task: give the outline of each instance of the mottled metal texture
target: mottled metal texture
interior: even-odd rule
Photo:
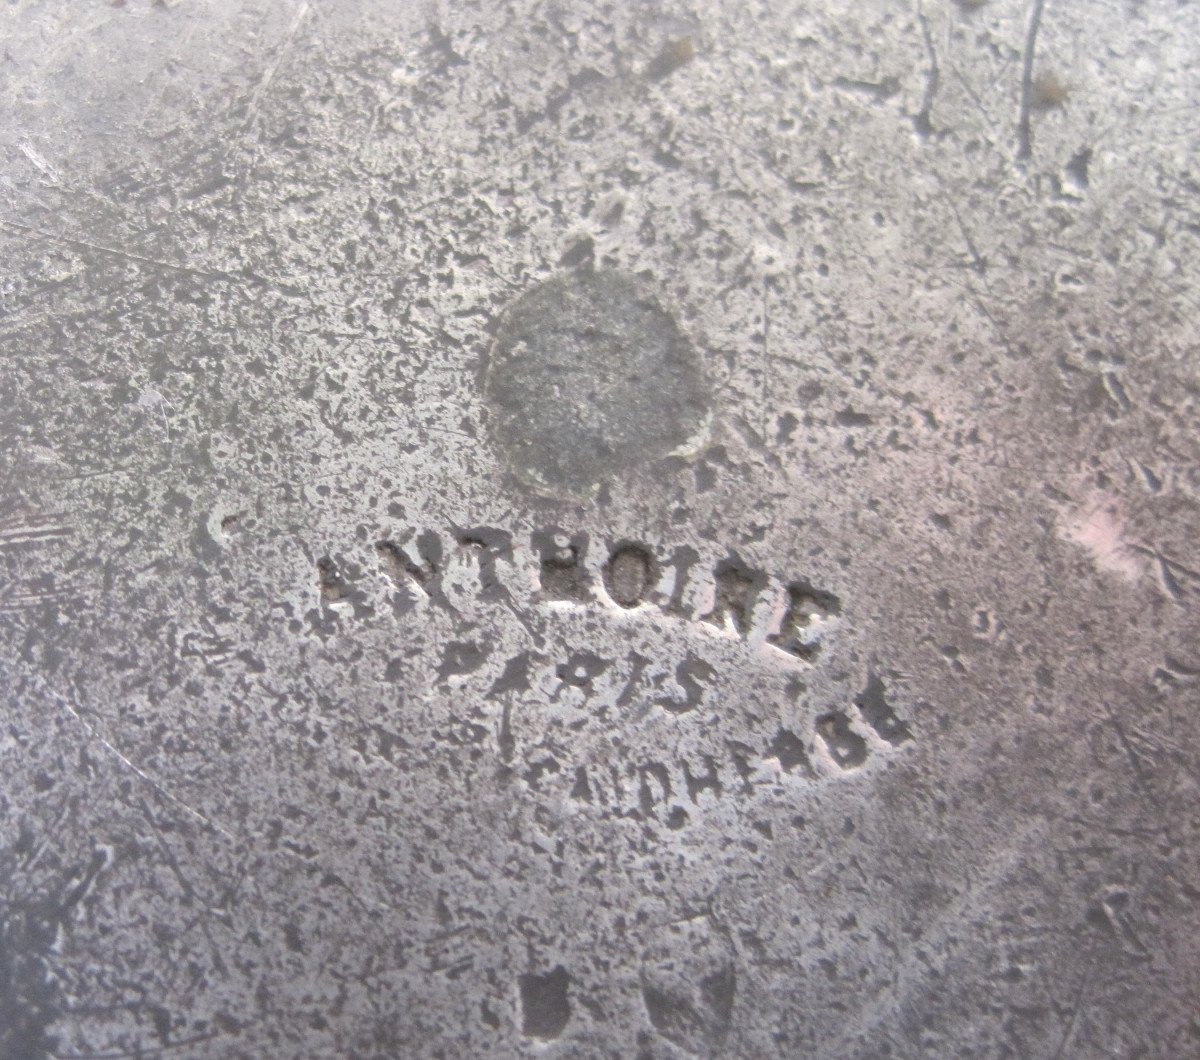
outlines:
[[[1200,11],[1173,2],[628,2],[292,0],[14,0],[0,9],[0,1055],[248,1057],[1183,1057],[1200,1055],[1198,339]]]

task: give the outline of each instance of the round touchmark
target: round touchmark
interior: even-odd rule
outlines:
[[[624,469],[663,456],[696,450],[708,426],[710,396],[698,355],[673,319],[638,280],[615,271],[569,273],[544,282],[522,295],[504,312],[488,367],[485,387],[494,439],[519,479],[540,493],[573,497],[588,496],[603,480]]]

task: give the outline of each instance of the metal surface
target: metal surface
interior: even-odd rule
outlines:
[[[1177,1057],[1200,1055],[1200,866],[1198,862],[1198,341],[1197,8],[1177,3],[471,3],[15,0],[0,18],[0,1056]]]

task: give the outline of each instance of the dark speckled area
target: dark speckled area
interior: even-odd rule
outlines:
[[[521,296],[504,314],[489,363],[486,388],[497,440],[517,475],[540,493],[587,496],[603,481],[632,466],[645,465],[674,451],[698,451],[709,428],[710,396],[699,356],[645,284],[619,273],[586,271],[550,279]]]

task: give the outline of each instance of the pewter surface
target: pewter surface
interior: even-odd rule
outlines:
[[[613,271],[588,271],[552,278],[523,295],[505,312],[488,367],[486,390],[494,420],[494,436],[518,477],[541,493],[587,496],[605,480],[633,467],[652,472],[654,461],[673,452],[698,450],[708,427],[709,401],[699,358],[670,316],[636,280]]]
[[[0,1056],[351,1057],[1192,1057],[1200,1047],[1200,770],[1198,182],[1194,140],[1200,8],[1172,3],[614,3],[183,0],[17,2],[0,9]],[[517,378],[508,428],[488,392],[521,301],[617,275],[631,286],[581,301],[647,305],[593,332],[626,369],[607,392],[578,328],[526,322],[532,370]],[[694,354],[707,422],[692,451],[695,392],[660,367],[681,335]],[[546,368],[562,356],[573,384],[540,408]]]

